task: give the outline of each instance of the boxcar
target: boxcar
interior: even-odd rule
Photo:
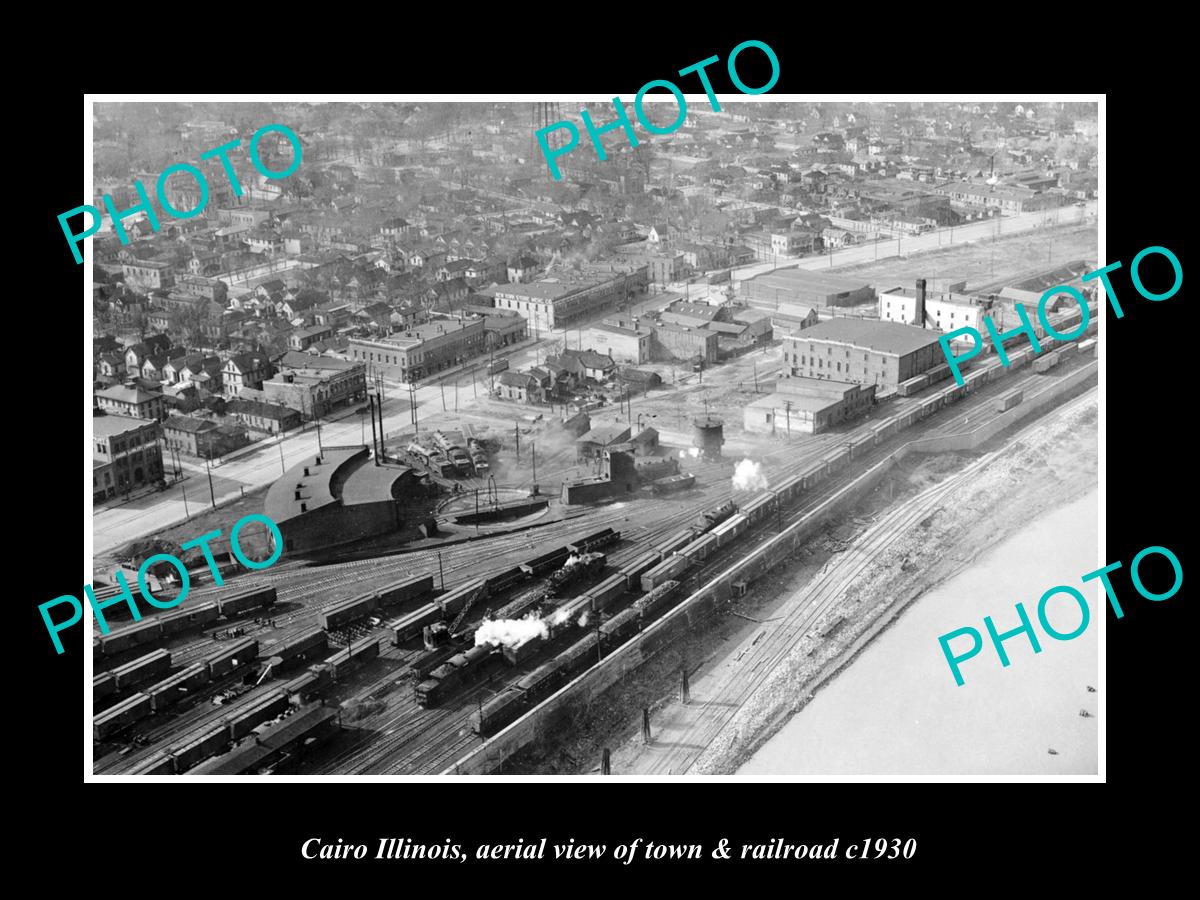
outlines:
[[[116,668],[112,672],[118,689],[125,690],[132,686],[149,680],[171,668],[171,655],[169,651],[164,649],[158,649],[148,654]]]
[[[1085,355],[1091,353],[1096,349],[1097,341],[1093,338],[1089,338],[1080,342],[1078,346],[1078,351],[1081,355]]]
[[[203,663],[207,669],[210,680],[215,680],[237,669],[256,661],[258,653],[258,643],[256,639],[247,638],[238,641],[228,648],[206,658]]]
[[[1059,358],[1057,354],[1051,353],[1051,354],[1040,356],[1034,360],[1033,368],[1036,373],[1045,373],[1058,364]]]
[[[176,762],[176,771],[181,774],[204,760],[223,750],[229,743],[229,731],[227,722],[222,723],[201,735],[172,749]]]
[[[722,547],[726,546],[739,538],[748,530],[750,522],[745,513],[739,513],[720,525],[712,534],[716,537],[718,546]]]
[[[378,591],[379,606],[384,607],[396,605],[415,599],[432,592],[433,588],[433,576],[429,574],[421,576],[414,576],[385,586]]]
[[[202,663],[196,663],[145,689],[145,693],[151,698],[151,707],[155,713],[159,714],[205,685],[211,681],[207,667]]]
[[[1018,405],[1023,400],[1023,392],[1020,388],[1009,392],[996,399],[995,407],[996,411],[1004,412]]]
[[[632,607],[616,615],[608,622],[601,626],[599,630],[603,647],[608,650],[622,643],[629,635],[634,633],[638,630],[639,620],[639,613],[637,609]]]
[[[776,498],[773,494],[764,492],[747,503],[742,505],[741,512],[748,522],[755,523],[768,514],[773,511],[772,505]]]
[[[518,566],[486,579],[485,584],[490,596],[494,596],[516,585],[525,581],[530,577]]]
[[[117,688],[116,680],[112,673],[103,673],[93,677],[93,701],[95,702],[111,694],[116,692]]]
[[[489,736],[502,729],[521,715],[528,705],[528,695],[514,687],[511,687],[484,704],[471,718],[472,731],[481,736]]]
[[[274,645],[262,648],[264,653],[267,657],[278,657],[284,662],[306,658],[311,655],[322,653],[328,648],[328,636],[324,631],[318,628],[313,628],[287,641],[281,645]]]
[[[664,559],[696,540],[697,535],[692,529],[686,529],[673,535],[655,548],[660,554],[660,560]]]
[[[678,550],[675,555],[691,561],[703,561],[713,552],[717,549],[719,540],[715,532],[710,532],[699,537]],[[669,560],[664,560],[659,566],[666,565]]]
[[[669,558],[641,576],[641,586],[643,591],[648,592],[666,581],[676,578],[690,567],[691,563],[686,557],[678,555]]]
[[[289,707],[288,695],[284,689],[276,689],[252,704],[234,714],[229,721],[229,741],[236,741],[264,722],[275,718]]]
[[[224,595],[217,598],[218,607],[222,616],[228,618],[238,615],[250,610],[275,604],[276,598],[276,590],[273,586],[265,585],[257,585],[233,594]]]
[[[195,628],[200,628],[220,618],[220,611],[216,600],[203,603],[185,607],[163,615],[159,617],[162,623],[164,635],[182,633]]]
[[[627,576],[621,572],[607,578],[589,591],[591,601],[590,608],[593,612],[600,612],[612,605],[612,603],[624,594],[628,588]]]
[[[619,573],[626,579],[626,590],[640,589],[640,580],[642,575],[659,563],[661,559],[661,553],[656,550],[651,550],[641,555],[620,569]]]
[[[450,591],[435,599],[434,603],[441,608],[444,616],[456,615],[467,603],[471,603],[488,596],[486,580],[482,579],[474,579]]]
[[[380,594],[370,592],[335,604],[323,611],[319,619],[321,627],[327,630],[338,628],[362,619],[380,608]]]
[[[580,554],[604,547],[620,540],[620,533],[615,531],[611,528],[607,528],[601,531],[568,544],[566,549],[572,554]]]
[[[1057,350],[1057,355],[1062,359],[1068,358],[1079,353],[1079,344],[1072,342],[1066,342]]]
[[[110,656],[134,647],[156,642],[163,636],[162,623],[158,616],[114,631],[100,637],[100,644],[103,655]]]
[[[392,634],[393,643],[399,645],[412,638],[421,634],[424,627],[439,621],[444,617],[441,606],[436,603],[430,603],[418,609],[388,623],[386,627]]]
[[[324,663],[331,668],[335,681],[352,668],[378,657],[380,648],[378,639],[366,639],[357,645],[353,644],[327,658]]]
[[[138,721],[150,715],[152,711],[150,697],[143,693],[137,693],[107,710],[93,717],[93,734],[95,741],[103,740],[123,730]]]

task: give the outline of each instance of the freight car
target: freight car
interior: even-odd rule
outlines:
[[[1023,392],[1020,388],[1008,392],[997,399],[995,405],[996,412],[1004,412],[1013,408],[1021,402],[1023,398]]]
[[[93,701],[94,703],[105,697],[115,693],[117,689],[116,681],[112,673],[104,673],[93,676]]]
[[[567,549],[571,554],[580,555],[620,542],[621,534],[611,528],[607,528],[601,531],[582,539],[568,544]]]
[[[317,664],[311,667],[303,674],[285,683],[281,688],[292,705],[301,705],[307,700],[320,695],[328,685],[332,683],[332,669],[324,664]]]
[[[204,626],[220,618],[220,610],[216,600],[211,600],[206,602],[192,605],[188,604],[183,607],[172,612],[161,615],[159,619],[162,623],[164,636],[179,634]]]
[[[572,553],[564,546],[543,554],[520,565],[521,569],[529,575],[538,576],[560,568]]]
[[[1047,372],[1058,364],[1060,360],[1059,356],[1055,352],[1050,354],[1041,356],[1035,359],[1033,365],[1034,371],[1039,374]]]
[[[115,685],[118,690],[125,690],[135,685],[152,679],[156,676],[170,669],[171,663],[171,655],[169,651],[164,649],[158,649],[112,670],[112,675],[115,681]]]
[[[651,550],[640,555],[619,570],[619,574],[626,579],[626,590],[640,590],[640,580],[642,575],[661,561],[661,553],[656,550]]]
[[[163,626],[160,618],[156,617],[113,631],[100,637],[100,647],[102,656],[112,656],[134,647],[157,642],[163,637]]]
[[[322,629],[314,627],[280,645],[274,645],[264,648],[264,652],[270,657],[277,657],[285,664],[298,660],[303,660],[315,655],[322,653],[328,648],[328,635]]]
[[[632,607],[618,614],[599,628],[600,638],[603,650],[607,652],[624,642],[630,635],[638,631],[640,622],[639,611]]]
[[[748,517],[743,513],[739,513],[724,522],[713,531],[712,536],[716,539],[718,547],[725,547],[742,536],[749,528],[750,523]]]
[[[443,614],[441,607],[435,603],[430,603],[387,623],[386,627],[392,634],[392,642],[398,646],[421,633],[424,628],[436,622],[441,621]]]
[[[899,383],[897,393],[902,397],[907,397],[928,386],[929,382],[928,375],[920,375]]]
[[[586,596],[590,599],[590,610],[595,613],[600,612],[612,605],[615,601],[625,593],[628,588],[626,576],[622,573],[613,575],[601,582],[589,591]]]
[[[269,585],[253,585],[235,593],[223,594],[215,599],[217,603],[221,616],[228,619],[242,614],[250,610],[273,605],[277,601],[276,589]]]
[[[229,743],[229,725],[223,722],[198,736],[169,748],[175,760],[175,773],[182,773],[208,758],[222,751]]]
[[[93,736],[95,741],[102,741],[122,731],[151,714],[150,697],[143,693],[138,693],[93,717]]]
[[[653,618],[670,605],[679,591],[682,582],[674,580],[668,580],[659,585],[635,602],[633,608],[637,610],[640,618],[646,620]]]
[[[718,544],[718,540],[714,532],[699,536],[693,541],[676,551],[675,556],[684,558],[690,561],[703,561],[712,553],[716,551]],[[659,566],[665,565],[668,560],[664,560]]]
[[[418,683],[427,679],[432,671],[445,663],[453,656],[462,651],[460,648],[447,645],[427,651],[418,656],[409,666],[414,679]]]
[[[518,681],[516,687],[525,694],[527,706],[535,705],[555,691],[561,683],[563,678],[561,667],[556,660],[551,660],[536,669],[531,673]]]
[[[1078,346],[1078,352],[1082,355],[1086,355],[1092,353],[1097,348],[1097,341],[1093,338],[1089,338],[1080,342]]]
[[[641,576],[641,586],[643,591],[648,592],[670,580],[675,579],[689,568],[691,563],[687,556],[677,555],[667,559]]]
[[[528,700],[526,694],[515,687],[510,687],[484,704],[471,716],[471,726],[474,733],[484,737],[490,736],[515,720],[528,708]]]
[[[654,548],[659,554],[658,562],[660,562],[694,541],[701,534],[706,533],[697,526],[693,525],[676,533]]]
[[[125,774],[132,775],[171,775],[175,773],[175,758],[165,751],[158,751],[128,770]]]
[[[485,680],[501,668],[500,658],[489,646],[477,646],[454,656],[430,673],[430,677],[416,685],[415,695],[418,705],[427,708],[437,706],[460,688]]]
[[[766,517],[775,513],[777,506],[777,498],[775,494],[770,492],[765,492],[758,495],[750,501],[741,505],[741,512],[749,525],[755,524]]]
[[[235,742],[251,732],[255,728],[261,724],[276,718],[289,707],[288,693],[281,689],[275,689],[233,715],[229,720],[229,730],[228,735],[230,742]]]
[[[202,663],[196,663],[147,688],[145,692],[150,696],[152,709],[155,714],[159,714],[210,682],[209,669]]]
[[[380,648],[378,640],[367,639],[357,645],[353,644],[327,658],[324,663],[331,670],[334,681],[338,681],[354,668],[378,657]]]
[[[258,641],[249,637],[238,641],[231,646],[208,657],[203,662],[210,680],[215,680],[255,661],[258,654]]]
[[[526,581],[529,577],[521,567],[517,566],[484,580],[488,596],[494,596]]]

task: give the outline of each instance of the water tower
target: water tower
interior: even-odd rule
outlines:
[[[724,442],[723,429],[723,420],[714,417],[707,416],[693,419],[694,434],[693,444],[700,452],[701,457],[707,460],[721,460],[722,452],[721,448]]]

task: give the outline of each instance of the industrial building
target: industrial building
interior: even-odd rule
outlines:
[[[875,385],[880,395],[894,392],[899,383],[931,369],[944,359],[939,344],[937,332],[899,323],[841,317],[827,320],[788,337],[783,342],[784,370],[792,376]]]
[[[160,481],[163,476],[159,422],[152,420],[112,414],[93,416],[93,497],[96,502]]]
[[[639,477],[633,456],[626,452],[605,450],[600,453],[600,474],[566,481],[562,483],[561,501],[565,504],[576,504],[594,502],[633,492],[639,484]],[[628,427],[624,430],[628,435]]]
[[[666,323],[661,323],[654,326],[655,339],[663,355],[668,357],[687,360],[698,357],[707,363],[715,362],[718,358],[719,342],[719,333],[706,327],[688,326]]]
[[[498,310],[514,310],[528,320],[536,331],[564,327],[576,322],[592,318],[633,301],[646,291],[646,270],[643,265],[628,272],[610,273],[580,273],[562,271],[536,282],[498,285],[489,290]]]
[[[856,417],[870,408],[875,400],[876,386],[800,377],[779,379],[775,393],[752,402],[745,408],[744,425],[746,431],[789,436],[795,434],[816,434]]]
[[[614,361],[623,363],[640,364],[650,361],[653,336],[652,329],[641,325],[626,327],[605,323],[591,326],[587,333],[589,345],[602,353],[607,353]]]
[[[486,352],[485,319],[443,319],[412,326],[406,331],[380,338],[352,338],[348,344],[351,359],[392,370],[392,374],[407,382],[416,381],[449,367]]]
[[[993,308],[993,301],[989,298],[963,293],[965,282],[960,282],[948,290],[937,292],[928,290],[926,279],[918,279],[914,289],[895,286],[879,293],[879,320],[930,328],[945,333],[969,326],[984,334],[983,318]]]
[[[270,487],[265,502],[265,514],[278,525],[283,536],[285,552],[301,553],[359,540],[399,529],[406,524],[405,511],[428,490],[411,468],[373,461],[368,447],[344,449],[327,449],[291,468]]]
[[[750,304],[763,308],[772,308],[772,304],[796,304],[812,307],[843,307],[875,302],[876,296],[873,288],[860,280],[797,268],[786,268],[771,271],[739,283],[739,293],[746,301],[760,301]]]

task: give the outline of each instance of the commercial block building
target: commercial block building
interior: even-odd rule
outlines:
[[[719,347],[719,334],[705,327],[695,327],[664,323],[654,326],[655,339],[660,353],[672,358],[681,359],[691,359],[698,356],[706,363],[717,362]]]
[[[366,399],[366,364],[356,361],[313,356],[305,353],[290,351],[279,360],[279,371],[271,380],[263,382],[261,390],[269,402],[286,406],[309,418],[327,415],[330,411]]]
[[[945,359],[938,342],[938,332],[898,323],[844,317],[831,319],[789,336],[783,342],[784,368],[791,376],[875,385],[881,395],[895,391],[899,383],[927,371]]]
[[[527,319],[536,331],[563,327],[592,318],[626,304],[645,292],[647,284],[646,268],[634,267],[627,272],[607,273],[558,273],[553,277],[526,284],[522,283],[498,285],[489,290],[498,310],[514,310]]]
[[[992,311],[993,301],[989,298],[952,291],[935,292],[927,290],[925,279],[918,279],[915,288],[893,287],[879,292],[879,317],[881,321],[894,322],[935,329],[943,334],[966,327],[974,328],[981,333],[985,333],[983,318]]]
[[[485,320],[481,318],[469,319],[440,319],[413,326],[406,331],[375,339],[352,338],[348,346],[351,360],[388,368],[403,381],[413,382],[486,352]]]
[[[650,360],[653,331],[646,326],[624,327],[608,324],[593,325],[587,332],[588,344],[601,353],[607,353],[613,360],[623,363],[641,364]]]
[[[163,477],[160,426],[157,421],[120,415],[93,416],[93,499],[97,502],[155,483]]]

